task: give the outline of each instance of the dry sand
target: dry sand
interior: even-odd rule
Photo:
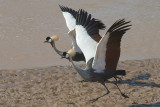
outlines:
[[[122,81],[119,82],[119,86],[121,90],[127,94],[130,98],[123,98],[117,89],[114,85],[110,83],[106,83],[106,84],[110,91],[110,93],[104,97],[100,99],[94,103],[91,103],[88,101],[102,94],[106,92],[105,91],[104,87],[98,83],[88,83],[82,82],[84,83],[78,82],[83,79],[81,79],[78,73],[71,67],[67,67],[61,66],[45,68],[33,69],[26,69],[10,71],[6,70],[0,70],[0,105],[3,107],[12,107],[10,106],[19,107],[160,107],[160,59],[150,59],[146,60],[142,60],[124,61],[119,63],[118,69],[124,69],[127,71],[127,75],[124,77],[122,77]],[[110,80],[113,81],[115,80]]]

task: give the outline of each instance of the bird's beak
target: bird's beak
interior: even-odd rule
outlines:
[[[48,43],[48,41],[44,41],[44,43]]]
[[[65,56],[61,56],[61,59],[65,58]]]

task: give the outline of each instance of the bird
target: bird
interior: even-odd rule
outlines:
[[[72,41],[72,48],[68,50],[73,50],[73,48],[76,52],[76,54],[72,57],[74,61],[85,61],[85,58],[82,52],[78,46],[77,46],[75,38],[75,33],[74,29],[76,24],[76,20],[75,18],[77,17],[75,17],[77,13],[78,12],[70,8],[63,6],[59,5],[60,8],[65,19],[66,23],[67,26],[69,30],[68,34]],[[58,54],[62,57],[66,52],[60,51],[60,50],[56,48],[55,41],[56,41],[55,38],[59,38],[55,35],[51,37],[46,37],[46,41],[43,42],[46,43],[50,43],[53,48],[57,54]]]
[[[106,95],[110,92],[108,88],[106,87],[105,83],[108,79],[113,78],[115,79],[115,83],[114,83],[123,97],[128,98],[130,98],[128,96],[121,92],[120,88],[118,87],[117,80],[117,75],[126,75],[125,70],[116,70],[120,55],[120,45],[122,37],[126,32],[126,31],[130,29],[131,24],[130,23],[129,25],[130,21],[126,22],[125,19],[120,19],[115,22],[107,31],[102,37],[98,43],[96,42],[95,35],[99,35],[99,29],[98,29],[100,21],[97,20],[93,18],[91,18],[91,14],[89,14],[85,11],[81,9],[80,9],[76,17],[76,25],[75,29],[76,33],[76,40],[77,44],[82,51],[85,57],[86,61],[86,68],[84,69],[81,68],[76,66],[73,62],[72,57],[73,53],[75,53],[74,50],[67,53],[62,57],[69,58],[69,59],[73,67],[80,75],[86,82],[97,82],[101,84],[105,87],[106,91],[106,93],[98,97],[91,100],[90,101],[94,102],[98,100],[100,98]],[[96,49],[93,48],[97,47],[96,48]]]
[[[66,23],[67,26],[69,30],[68,34],[72,41],[72,48],[69,50],[68,51],[72,50],[76,51],[75,55],[73,56],[72,57],[73,61],[85,61],[85,59],[84,55],[81,50],[78,46],[76,42],[76,32],[75,34],[76,19],[77,11],[65,6],[59,5],[60,8],[65,19]],[[63,52],[57,49],[55,45],[54,39],[51,39],[54,37],[47,37],[45,43],[47,42],[50,43],[58,55],[59,54],[62,58],[64,56],[62,55],[67,53],[68,52]],[[98,29],[104,30],[105,29],[105,25],[103,23],[98,23],[103,25],[98,25],[102,27]]]
[[[102,37],[100,36],[99,31],[100,29],[104,30],[105,26],[106,27],[102,21],[98,19],[92,18],[91,14],[88,14],[88,12],[81,9],[79,9],[79,13],[81,13],[79,16],[77,11],[75,18],[76,16],[76,25],[74,31],[76,33],[74,37],[75,38],[74,41],[76,41],[76,46],[79,47],[80,47],[80,49],[84,55],[85,59],[86,64],[89,60],[90,59],[95,56],[96,50],[97,45],[99,41],[100,41]],[[117,71],[117,74],[120,75],[124,75],[126,74],[125,71]],[[86,30],[81,26],[77,24],[80,23],[88,29]],[[75,56],[71,56],[74,58],[76,55],[77,53],[77,52],[74,54]],[[121,80],[121,78],[117,76],[117,78]],[[62,11],[63,10],[65,9],[63,8],[67,8],[67,7],[63,7]],[[64,55],[68,52],[64,52],[63,54]],[[85,33],[86,31],[88,34],[87,36]],[[63,56],[62,56],[62,58],[66,58]],[[69,10],[71,9],[67,9],[65,10]],[[124,24],[130,23],[128,22]],[[123,18],[122,22],[124,20]],[[86,24],[85,22],[86,20]],[[83,31],[85,32],[82,32]]]

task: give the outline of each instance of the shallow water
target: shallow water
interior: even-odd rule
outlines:
[[[71,42],[67,35],[68,30],[65,24],[65,21],[59,8],[58,4],[64,5],[72,8],[76,10],[82,8],[86,10],[93,15],[93,17],[100,19],[107,25],[107,30],[117,19],[124,18],[132,23],[132,29],[126,33],[122,40],[121,47],[121,55],[120,60],[144,59],[153,58],[160,58],[160,47],[159,43],[160,39],[159,33],[160,35],[160,11],[159,13],[160,5],[160,1],[154,0],[131,0],[92,0],[92,2],[89,0],[82,1],[70,0],[69,2],[64,0],[4,0],[0,0],[0,69],[14,69],[25,68],[42,67],[58,65],[70,65],[66,59],[62,60],[54,51],[49,44],[44,44],[43,42],[47,36],[58,35],[60,40],[56,42],[57,47],[62,50],[68,50],[71,46]],[[101,31],[102,36],[106,31]]]

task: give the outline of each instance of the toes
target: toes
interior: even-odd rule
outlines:
[[[127,95],[123,94],[122,95],[123,97],[128,98],[129,98]]]
[[[98,100],[98,98],[90,100],[91,104],[92,103]]]

